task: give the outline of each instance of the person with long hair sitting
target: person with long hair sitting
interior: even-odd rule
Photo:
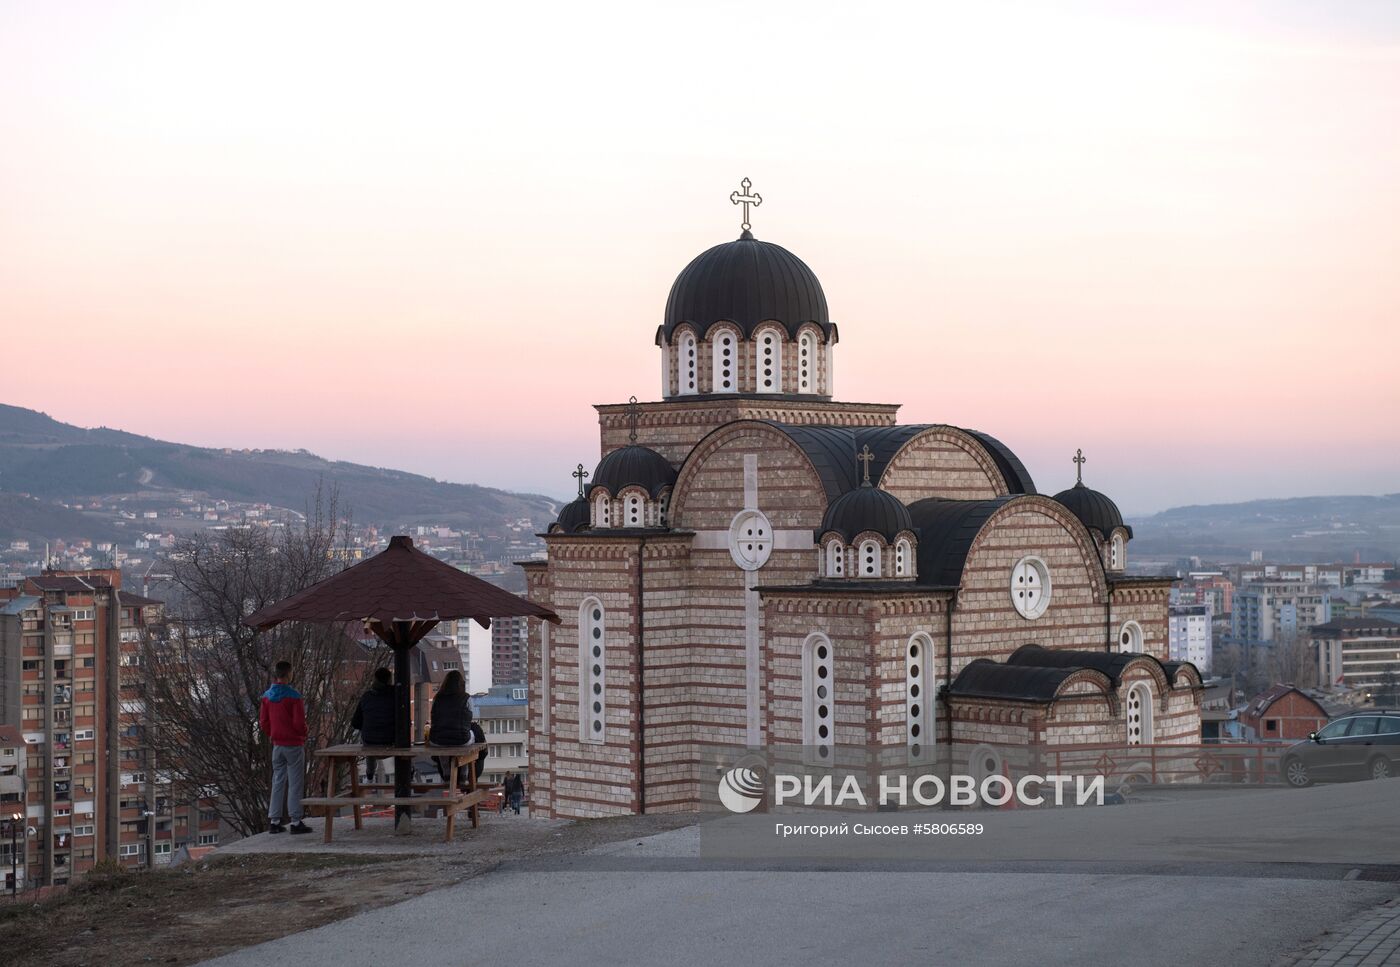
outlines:
[[[456,669],[447,673],[432,702],[430,716],[429,745],[449,747],[468,745],[471,736],[472,714],[462,673]],[[437,767],[445,782],[449,780],[450,763],[447,757],[435,757]],[[457,780],[460,786],[464,788],[468,785],[467,767],[459,769]]]

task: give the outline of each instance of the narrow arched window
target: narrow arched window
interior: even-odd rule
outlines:
[[[1126,736],[1128,745],[1152,744],[1152,698],[1150,688],[1144,683],[1138,683],[1129,688],[1125,704]]]
[[[600,493],[594,500],[594,516],[593,527],[598,528],[608,528],[612,526],[611,519],[611,501],[606,493]]]
[[[844,565],[845,549],[840,540],[832,540],[827,546],[827,564],[826,571],[828,577],[844,577]]]
[[[1119,570],[1123,568],[1124,564],[1124,544],[1122,535],[1114,534],[1110,542],[1109,559],[1109,568],[1115,570]]]
[[[906,744],[910,763],[931,761],[934,757],[934,740],[932,704],[936,697],[929,680],[929,673],[933,667],[933,646],[931,637],[920,632],[909,639],[906,649]]]
[[[782,353],[780,335],[774,330],[770,328],[761,331],[756,337],[756,384],[760,393],[776,393],[782,391]]]
[[[797,388],[800,393],[817,393],[817,345],[815,335],[809,330],[801,333],[798,342],[798,351],[797,370],[798,384]]]
[[[641,496],[635,493],[627,495],[624,502],[624,527],[645,527],[644,514],[644,504]]]
[[[1129,621],[1124,624],[1120,630],[1119,637],[1119,651],[1125,653],[1141,653],[1144,649],[1144,634],[1140,625],[1135,621]]]
[[[712,393],[738,393],[737,340],[733,332],[726,329],[716,333],[713,338],[713,356]]]
[[[657,525],[661,527],[668,527],[670,491],[662,493],[658,503]]]
[[[695,336],[687,331],[682,334],[678,346],[678,362],[677,369],[679,376],[679,395],[690,395],[698,392],[698,369],[697,342]]]
[[[895,577],[905,577],[910,575],[911,569],[912,548],[910,542],[904,538],[897,540],[895,551]]]
[[[834,740],[834,672],[833,649],[827,635],[817,632],[808,636],[803,646],[803,744],[809,748],[812,760],[821,763],[831,763]]]
[[[579,680],[580,740],[599,744],[605,741],[605,724],[606,702],[605,687],[606,665],[606,638],[604,609],[598,598],[587,598],[579,608]]]
[[[871,538],[861,542],[858,555],[859,575],[863,578],[872,578],[881,576],[881,549],[879,543]]]

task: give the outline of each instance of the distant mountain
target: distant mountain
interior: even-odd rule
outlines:
[[[1266,559],[1304,562],[1342,560],[1393,561],[1400,552],[1400,493],[1381,496],[1321,496],[1259,500],[1229,504],[1183,506],[1128,521],[1134,528],[1133,550],[1139,554],[1197,556],[1247,561],[1250,550],[1262,550]]]
[[[474,485],[446,483],[415,474],[324,459],[306,451],[214,449],[167,442],[119,430],[75,427],[29,409],[0,404],[0,538],[71,537],[107,536],[113,528],[100,517],[63,508],[56,501],[75,504],[78,498],[127,497],[135,506],[159,502],[185,491],[243,503],[262,503],[301,512],[320,482],[335,488],[356,522],[394,527],[434,522],[474,530],[492,530],[508,521],[527,518],[542,529],[553,517],[557,502],[539,495],[523,495]]]

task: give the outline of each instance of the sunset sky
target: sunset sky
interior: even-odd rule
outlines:
[[[737,236],[740,218],[727,196],[748,175],[765,201],[752,217],[756,236],[789,247],[818,273],[841,333],[835,373],[839,400],[902,402],[901,422],[944,422],[985,430],[1017,450],[1044,492],[1072,484],[1075,447],[1089,455],[1084,477],[1133,514],[1189,503],[1322,493],[1386,493],[1400,488],[1400,3],[1018,4],[586,4],[108,3],[5,3],[0,10],[0,399],[66,420],[205,445],[294,448],[466,482],[565,496],[574,464],[598,459],[595,403],[659,397],[656,331],[672,279],[702,249]]]

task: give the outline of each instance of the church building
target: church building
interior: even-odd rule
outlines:
[[[939,765],[976,774],[1002,771],[1009,750],[1087,744],[1182,744],[1199,742],[1201,677],[1194,665],[1168,660],[1168,579],[1125,574],[1132,534],[1112,500],[1080,482],[1052,496],[1041,495],[1017,455],[986,432],[937,423],[899,424],[898,404],[837,402],[834,361],[840,334],[817,276],[795,254],[751,234],[748,211],[761,200],[744,180],[742,235],[699,254],[675,279],[654,337],[660,359],[660,400],[598,405],[602,457],[593,469],[578,467],[579,495],[547,530],[547,559],[524,563],[530,599],[559,613],[562,625],[537,625],[528,646],[531,806],[540,816],[585,817],[698,808],[715,777],[704,747],[799,746],[818,766],[846,748],[878,749],[911,766]]]

